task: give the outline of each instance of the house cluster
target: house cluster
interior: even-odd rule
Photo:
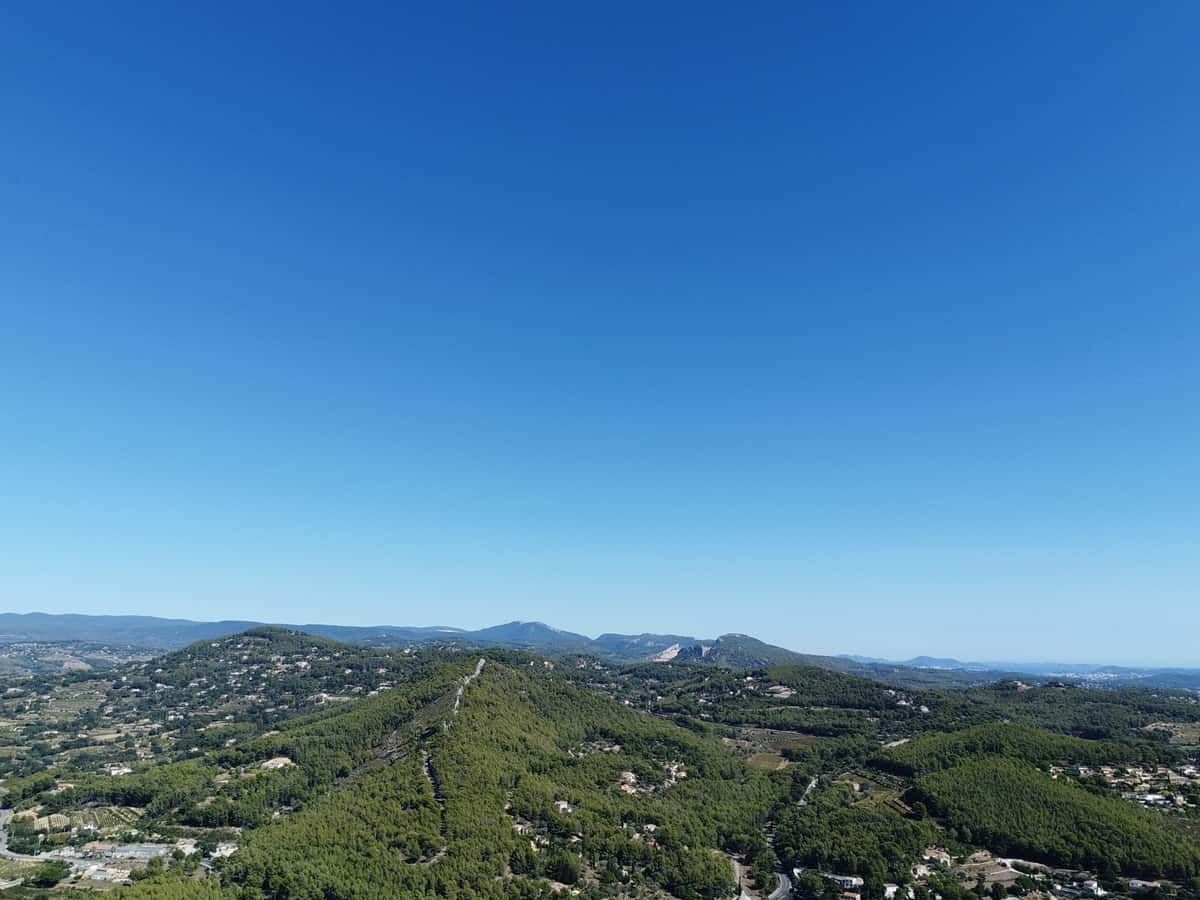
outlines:
[[[1055,893],[1061,896],[1072,897],[1105,897],[1108,893],[1095,879],[1086,879],[1078,883],[1054,884]]]
[[[174,844],[152,843],[122,843],[107,841],[93,841],[76,848],[64,848],[58,852],[64,859],[73,854],[75,858],[86,860],[125,860],[135,862],[148,862],[153,859],[164,857],[177,848]]]
[[[608,753],[613,754],[620,753],[624,750],[621,744],[608,740],[599,739],[584,742],[577,748],[573,748],[568,751],[568,755],[573,758],[580,758],[599,753]]]
[[[665,776],[661,784],[643,781],[635,772],[628,770],[621,772],[618,777],[617,787],[622,793],[632,795],[648,795],[657,791],[665,790],[689,776],[682,762],[672,761],[663,765]]]
[[[196,841],[187,839],[170,843],[124,843],[102,840],[91,841],[77,847],[67,846],[41,854],[41,859],[56,860],[69,864],[77,876],[83,881],[115,883],[129,883],[133,872],[155,859],[163,858],[177,850],[184,853],[196,852]]]
[[[137,759],[149,759],[155,755],[150,738],[157,737],[166,742],[174,741],[182,728],[209,731],[223,728],[248,714],[276,719],[319,706],[377,694],[393,688],[396,671],[388,665],[349,666],[341,653],[314,645],[283,653],[264,653],[261,644],[245,636],[210,642],[206,650],[222,650],[217,654],[185,650],[172,669],[145,662],[133,672],[114,680],[98,706],[103,724],[76,736],[98,746],[134,739]],[[118,766],[100,769],[113,777],[128,773]],[[224,741],[227,746],[236,743],[235,736]]]
[[[1079,869],[1059,868],[1028,860],[998,857],[985,850],[976,851],[964,859],[956,860],[945,850],[930,848],[925,851],[925,863],[914,867],[913,874],[918,880],[929,877],[935,870],[950,871],[964,888],[970,888],[980,882],[990,888],[998,884],[1006,890],[1023,879],[1037,886],[1026,896],[1027,900],[1077,900],[1110,896],[1110,891],[1103,886],[1091,872]],[[1165,886],[1168,882],[1154,882],[1132,879],[1124,884],[1120,894],[1124,896],[1141,894]]]
[[[999,885],[1006,889],[1026,876],[1038,884],[1037,891],[1029,896],[1049,900],[1077,900],[1109,896],[1109,892],[1087,871],[1053,868],[1026,860],[998,858],[986,851],[978,851],[961,860],[956,860],[947,850],[930,846],[923,854],[923,860],[912,868],[913,883],[924,883],[939,871],[951,875],[967,889],[980,882],[988,886]],[[861,876],[822,871],[815,872],[840,892],[840,900],[861,900],[865,880]],[[916,895],[912,885],[884,884],[884,900],[912,900]],[[1162,882],[1150,882],[1133,879],[1127,883],[1128,894],[1146,893],[1161,886]],[[797,880],[806,870],[801,867],[793,870],[793,878]],[[935,900],[940,900],[940,895],[934,893]]]
[[[511,805],[506,805],[506,813],[513,819],[513,828],[516,833],[529,839],[529,846],[534,852],[538,852],[551,846],[552,842],[549,835],[535,823],[521,817],[512,815]],[[554,808],[562,815],[568,816],[574,814],[576,808],[566,800],[556,800],[553,804]],[[571,832],[567,837],[567,843],[572,845],[581,843],[583,838],[581,832]]]
[[[864,879],[858,876],[824,872],[816,873],[841,891],[840,900],[861,900]],[[912,887],[905,887],[892,883],[885,883],[884,888],[885,900],[897,900],[897,898],[906,898],[910,900],[916,896]],[[800,866],[792,870],[793,877],[798,879],[806,870]]]
[[[1146,807],[1172,809],[1194,806],[1193,797],[1200,793],[1200,771],[1195,764],[1186,764],[1178,767],[1129,765],[1125,766],[1051,766],[1050,775],[1056,778],[1066,775],[1089,780],[1098,779],[1121,794],[1122,798]]]

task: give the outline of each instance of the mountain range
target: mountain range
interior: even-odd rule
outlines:
[[[831,656],[802,653],[770,644],[744,634],[726,634],[709,640],[681,634],[635,634],[605,633],[595,638],[530,621],[515,621],[474,630],[443,626],[352,626],[315,623],[303,624],[266,623],[239,620],[201,621],[144,616],[26,613],[0,613],[0,643],[79,641],[108,643],[154,650],[168,650],[270,624],[346,642],[375,647],[424,646],[442,644],[482,647],[511,647],[536,651],[551,656],[590,655],[614,662],[699,662],[727,668],[754,669],[775,665],[798,664],[862,675],[911,686],[962,685],[1017,678],[1040,680],[1054,679],[1192,689],[1200,689],[1200,669],[1146,668],[1052,663],[964,662],[951,658],[920,656],[901,661],[863,656]]]

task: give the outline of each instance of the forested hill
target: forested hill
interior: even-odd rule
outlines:
[[[433,730],[387,744],[383,758],[342,775],[337,787],[300,811],[251,834],[230,865],[228,880],[244,888],[279,898],[371,897],[376,885],[390,885],[389,896],[548,897],[550,882],[583,886],[632,880],[662,887],[678,898],[717,898],[732,892],[732,868],[719,849],[744,849],[764,842],[756,828],[777,793],[771,779],[751,772],[731,753],[691,733],[545,675],[542,665],[515,667],[490,660],[464,688],[459,705],[442,711]]]
[[[66,768],[8,782],[7,803],[45,815],[99,807],[139,808],[144,833],[204,832],[236,841],[237,852],[217,864],[220,886],[211,879],[189,882],[173,870],[118,893],[131,896],[305,900],[400,897],[548,898],[565,886],[593,894],[713,900],[735,893],[731,852],[760,865],[764,884],[775,861],[762,829],[770,810],[790,789],[791,779],[752,770],[723,744],[564,680],[553,662],[510,651],[406,655],[393,651],[397,668],[389,675],[376,674],[376,657],[366,667],[374,678],[392,678],[391,686],[347,703],[327,705],[253,734],[216,726],[195,733],[218,735],[211,749],[147,765],[117,779]],[[241,678],[243,689],[257,695],[260,680],[282,668],[281,680],[304,678],[312,669],[342,671],[351,681],[362,666],[355,658],[375,652],[276,630],[255,630],[223,640],[203,643],[147,664],[147,677],[201,686]]]
[[[110,670],[14,681],[2,696],[14,743],[0,765],[10,851],[50,859],[56,848],[138,839],[162,848],[184,841],[177,862],[137,870],[133,897],[212,896],[215,889],[242,900],[318,900],[385,897],[540,898],[575,889],[584,897],[708,900],[735,895],[733,856],[752,888],[764,897],[793,865],[866,877],[862,900],[884,900],[884,882],[909,879],[927,846],[946,844],[963,860],[978,848],[1115,877],[1167,877],[1188,885],[1200,872],[1193,829],[1197,779],[1189,775],[1200,705],[1192,695],[1005,683],[962,690],[909,689],[811,666],[779,665],[748,671],[684,660],[624,666],[587,657],[544,658],[520,649],[363,648],[280,628],[258,628]],[[1171,809],[1145,808],[1121,795],[1128,781],[1172,792]],[[944,872],[928,884],[947,900],[968,900]],[[201,863],[214,877],[192,881]],[[78,873],[61,895],[88,880]]]
[[[1090,740],[1056,733],[1032,726],[1000,722],[949,733],[931,734],[909,743],[887,750],[876,757],[874,762],[884,768],[904,775],[918,775],[952,767],[972,758],[984,755],[1002,756],[1045,767],[1054,763],[1096,766],[1103,765],[1120,765],[1132,762],[1157,763],[1171,758],[1171,748],[1160,741],[1142,740]]]
[[[1115,798],[1094,793],[1069,781],[1054,778],[1025,761],[1005,755],[980,755],[919,778],[913,795],[963,841],[980,843],[996,853],[1108,873],[1120,872],[1148,877],[1192,878],[1200,872],[1200,848],[1182,832],[1152,813]]]
[[[1102,767],[1153,766],[1171,757],[1172,749],[1161,742],[1145,740],[1088,740],[1024,725],[1000,722],[946,734],[930,734],[880,753],[873,762],[886,770],[916,777],[906,798],[937,817],[951,834],[968,843],[980,843],[999,854],[1106,872],[1189,878],[1200,872],[1200,848],[1169,820],[1135,806],[1094,785],[1094,791],[1066,776],[1066,771]]]

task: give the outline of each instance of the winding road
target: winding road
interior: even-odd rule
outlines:
[[[790,896],[792,886],[789,876],[781,873],[776,873],[777,883],[776,889],[768,896],[768,900],[782,900]]]
[[[13,816],[13,809],[0,809],[0,857],[13,860],[38,862],[43,860],[38,856],[17,853],[8,849],[8,826]]]
[[[736,881],[740,892],[738,900],[758,900],[758,896],[746,887],[748,876],[746,867],[738,860],[731,855],[730,859],[734,868]],[[777,883],[775,889],[768,895],[767,900],[786,900],[791,894],[792,885],[789,877],[782,873],[776,872]]]

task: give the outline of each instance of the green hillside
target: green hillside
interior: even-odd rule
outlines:
[[[752,774],[733,756],[685,731],[552,679],[491,663],[465,691],[459,713],[435,733],[396,748],[394,760],[351,777],[346,785],[300,812],[252,834],[228,869],[231,881],[273,898],[383,897],[434,894],[445,897],[547,897],[549,881],[577,884],[624,881],[662,887],[681,899],[726,897],[733,889],[729,860],[714,851],[754,843],[754,824],[774,799],[774,787],[765,777]]]
[[[101,841],[145,841],[166,851],[163,860],[122,869],[138,882],[115,897],[262,900],[366,900],[392,898],[543,898],[576,890],[583,899],[714,900],[735,895],[733,856],[761,897],[793,866],[861,875],[866,900],[882,899],[885,881],[904,882],[930,844],[950,846],[960,867],[925,878],[919,886],[960,900],[956,879],[973,878],[961,862],[977,847],[1111,875],[1169,876],[1182,891],[1197,870],[1197,845],[1185,835],[1196,819],[1184,778],[1188,752],[1142,730],[1149,721],[1189,721],[1196,703],[1181,695],[1000,685],[963,691],[912,690],[807,665],[780,665],[748,671],[685,660],[620,667],[589,658],[547,660],[522,651],[392,651],[352,647],[280,629],[258,629],[123,667],[115,676],[70,677],[39,687],[36,701],[14,694],[9,714],[25,716],[21,764],[3,782],[10,848],[25,854]],[[1169,810],[1150,812],[1120,797],[1131,763],[1151,772],[1144,787],[1181,795]],[[1044,770],[1061,763],[1116,767],[1076,784],[1069,768],[1053,780]],[[56,897],[89,886],[80,869],[52,891]],[[14,898],[42,897],[45,888],[17,887]],[[810,875],[803,895],[826,890]]]
[[[916,790],[931,812],[955,830],[962,841],[979,843],[1001,855],[1019,856],[1055,864],[1149,876],[1189,877],[1200,871],[1200,849],[1151,813],[1110,797],[1094,794],[1070,782],[1054,779],[1024,761],[996,756],[981,756],[919,778]]]
[[[930,734],[886,751],[875,758],[874,762],[882,767],[902,774],[913,775],[944,769],[979,755],[997,755],[1016,758],[1037,766],[1059,763],[1098,765],[1154,761],[1169,753],[1169,748],[1148,742],[1091,740],[1064,735],[1027,725],[999,722],[947,733]]]
[[[735,893],[731,853],[773,864],[762,828],[787,781],[751,771],[740,758],[717,742],[572,684],[539,660],[501,653],[411,663],[411,677],[386,692],[288,721],[275,730],[181,761],[155,765],[118,779],[71,773],[73,787],[53,790],[54,777],[10,782],[12,803],[49,812],[109,803],[145,808],[140,826],[160,834],[191,833],[236,836],[237,853],[215,865],[221,880],[188,881],[185,867],[149,868],[142,883],[117,891],[121,897],[335,900],[407,897],[477,898],[548,898],[565,886],[600,895],[713,900]],[[297,637],[274,633],[243,638],[239,650],[264,640],[282,649]],[[208,653],[199,646],[173,662],[191,667]]]
[[[777,826],[777,848],[782,859],[789,865],[861,876],[871,881],[869,892],[874,896],[881,896],[885,880],[905,880],[925,848],[939,840],[938,830],[930,821],[916,821],[906,818],[886,803],[858,802],[847,784],[817,795],[814,801],[804,806],[794,806],[782,815]]]

